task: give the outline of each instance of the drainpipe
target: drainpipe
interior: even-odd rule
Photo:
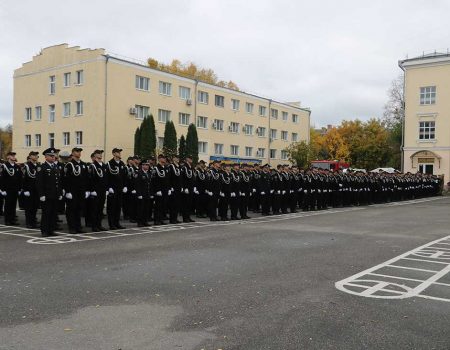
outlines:
[[[402,69],[403,73],[403,106],[402,106],[404,113],[403,112],[402,123],[402,137],[400,149],[401,153],[401,171],[403,174],[404,170],[404,152],[405,128],[406,108],[405,104],[406,104],[405,98],[406,80],[406,73],[404,67],[403,67],[401,62],[399,62],[399,67]]]
[[[108,62],[110,57],[109,55],[105,55],[106,59],[105,64],[105,77],[104,96],[104,145],[103,147],[106,155],[107,150],[106,148],[107,128],[107,98],[108,94],[107,90],[108,84]]]
[[[271,107],[272,101],[273,100],[269,99],[268,117],[268,152],[267,159],[268,159],[267,163],[270,164],[270,158],[271,136]]]

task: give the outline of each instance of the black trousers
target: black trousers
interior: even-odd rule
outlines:
[[[120,217],[122,201],[122,194],[120,193],[116,193],[112,194],[109,194],[107,198],[107,209],[108,223],[109,227],[116,227],[120,226]]]
[[[213,193],[212,197],[208,195],[208,215],[210,219],[217,219],[218,212],[217,214],[219,203],[219,197],[218,195]]]
[[[91,197],[89,200],[89,204],[91,216],[90,222],[92,229],[96,229],[102,227],[103,213],[103,211],[106,199],[106,196],[104,191],[100,192],[97,192],[97,196]]]
[[[190,192],[189,194],[183,193],[182,192],[181,197],[182,203],[181,208],[183,219],[184,220],[189,220],[192,212],[193,196],[194,195]]]
[[[165,196],[155,196],[154,218],[155,224],[163,221],[166,213],[166,209],[167,197]]]
[[[149,210],[149,206],[151,199],[147,198],[142,198],[144,199],[136,199],[137,209],[137,220],[138,224],[148,224],[150,211]]]
[[[272,195],[272,210],[274,214],[279,213],[280,213],[281,205],[281,194],[277,193],[279,191],[275,191]]]
[[[180,203],[181,195],[179,191],[180,190],[174,190],[168,198],[169,217],[171,223],[177,221],[179,212],[180,212]]]
[[[84,192],[82,193],[72,193],[72,199],[66,199],[66,217],[69,230],[81,230],[81,218],[84,202],[85,201],[84,196]]]
[[[236,193],[235,197],[231,197],[230,195],[229,201],[231,216],[231,218],[237,218],[238,210],[239,210],[240,200],[239,193]]]
[[[246,192],[241,195],[239,205],[239,211],[241,218],[247,217],[247,213],[249,204],[249,199],[250,192]]]
[[[222,219],[226,219],[227,217],[228,211],[229,199],[228,195],[225,194],[225,197],[219,197],[219,215]]]
[[[269,214],[270,212],[270,206],[271,198],[270,191],[266,192],[265,192],[259,196],[261,204],[261,208],[262,214]]]
[[[16,210],[18,194],[18,191],[12,190],[8,191],[5,200],[5,206],[4,210],[5,224],[8,225],[8,224],[16,221]]]
[[[55,232],[56,226],[57,214],[58,200],[57,198],[51,199],[47,199],[43,202],[41,202],[42,213],[41,218],[41,233],[43,236],[47,236]]]
[[[26,225],[29,226],[35,226],[37,221],[37,217],[36,216],[39,205],[39,200],[38,196],[36,192],[31,192],[29,197],[24,197],[24,205],[25,213]]]

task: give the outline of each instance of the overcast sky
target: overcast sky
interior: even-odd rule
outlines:
[[[291,1],[283,0],[158,0],[119,1],[115,0],[58,0],[0,0],[0,125],[12,122],[13,90],[13,70],[28,61],[44,47],[62,43],[85,48],[104,48],[109,52],[139,59],[151,57],[164,62],[177,58],[183,62],[192,61],[202,66],[214,69],[221,79],[235,81],[242,90],[282,101],[301,101],[302,105],[312,109],[312,123],[316,125],[337,124],[344,119],[381,117],[390,82],[401,73],[397,63],[402,58],[420,55],[422,51],[445,50],[450,46],[450,1],[384,0],[341,0]]]

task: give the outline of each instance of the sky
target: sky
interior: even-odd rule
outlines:
[[[29,60],[43,48],[63,43],[84,48],[104,48],[109,52],[145,61],[149,56],[167,64],[174,58],[214,70],[221,79],[235,81],[241,90],[283,102],[300,101],[302,106],[311,108],[311,124],[317,127],[329,124],[337,125],[343,120],[381,118],[391,82],[402,73],[397,60],[418,56],[424,52],[445,51],[450,47],[450,1],[386,0],[371,1],[365,0],[317,0],[313,1],[295,0],[130,0],[126,1],[106,0],[0,0],[0,118],[0,125],[11,123],[13,110],[13,71]]]

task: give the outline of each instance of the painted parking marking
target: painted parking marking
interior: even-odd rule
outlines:
[[[414,249],[385,262],[335,283],[335,287],[339,290],[351,294],[366,297],[384,299],[402,299],[414,297],[450,302],[450,284],[443,281],[443,278],[450,277],[450,250],[442,250],[439,245],[450,240],[450,235],[449,236],[436,240]],[[412,277],[403,275],[402,271],[407,270]],[[416,266],[407,266],[412,263]]]
[[[41,237],[39,229],[26,229],[14,226],[10,226],[0,225],[0,238],[2,234],[20,237],[27,238],[27,243],[44,245],[55,244],[74,243],[115,238],[140,235],[193,229],[197,228],[221,226],[236,225],[261,224],[314,216],[329,214],[336,214],[389,206],[396,203],[388,203],[386,204],[381,204],[365,207],[337,208],[319,211],[309,212],[302,212],[268,216],[260,216],[245,220],[212,222],[208,221],[199,221],[191,223],[173,224],[161,226],[151,226],[142,228],[134,227],[119,230],[96,232],[80,234],[70,234],[62,232],[57,232],[59,236],[51,237]],[[430,198],[401,202],[402,205],[409,205],[438,200],[442,199],[442,197],[434,197]],[[450,244],[450,240],[446,241]]]

